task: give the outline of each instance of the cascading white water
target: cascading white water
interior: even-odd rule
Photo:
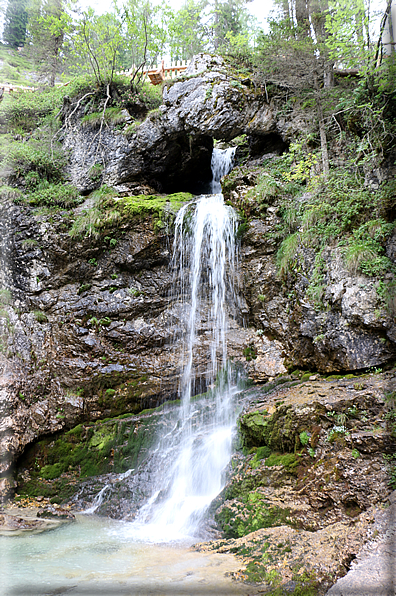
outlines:
[[[211,165],[212,175],[212,194],[220,194],[222,189],[220,181],[222,177],[229,173],[232,168],[236,149],[234,148],[230,148],[223,150],[218,150],[214,149],[212,153]]]
[[[233,400],[236,390],[229,381],[231,375],[227,368],[227,318],[235,303],[234,280],[236,253],[235,241],[237,218],[233,208],[224,204],[219,178],[231,170],[234,149],[213,152],[212,165],[214,194],[201,196],[180,210],[175,223],[175,234],[172,264],[174,275],[174,298],[182,313],[186,313],[183,352],[184,369],[180,379],[179,390],[181,405],[179,416],[157,446],[155,469],[157,487],[148,501],[141,509],[134,524],[134,529],[141,538],[157,541],[193,536],[209,504],[223,487],[223,471],[230,460],[232,433],[235,422]],[[212,388],[208,395],[193,401],[196,380],[201,384],[204,376],[206,388]],[[202,362],[207,363],[207,351],[211,367],[202,372]]]
[[[224,204],[219,178],[230,171],[235,149],[213,150],[212,165],[214,194],[201,196],[181,209],[176,218],[172,264],[173,274],[173,301],[185,327],[182,339],[183,348],[181,358],[184,366],[179,383],[180,407],[176,416],[163,417],[168,429],[160,439],[147,467],[147,475],[154,477],[154,489],[151,496],[139,512],[131,530],[136,537],[157,542],[195,535],[206,509],[223,487],[223,472],[230,459],[232,434],[235,423],[235,408],[232,401],[237,389],[230,383],[231,373],[227,364],[227,320],[235,309],[234,281],[236,257],[235,242],[237,219],[234,209]],[[197,392],[202,393],[202,385],[207,393],[203,396],[192,399]],[[175,339],[176,344],[180,344],[180,338]]]

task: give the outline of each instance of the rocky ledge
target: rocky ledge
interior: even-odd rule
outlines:
[[[227,485],[213,504],[211,514],[227,538],[199,545],[198,550],[212,550],[237,554],[244,565],[234,578],[259,585],[251,592],[281,595],[290,593],[325,594],[338,578],[345,576],[351,567],[351,562],[358,557],[361,582],[367,581],[367,556],[373,548],[379,557],[388,557],[390,547],[387,532],[388,508],[394,479],[396,374],[394,370],[384,374],[324,380],[317,379],[293,386],[289,381],[277,387],[269,385],[250,391],[250,401],[239,421],[240,438],[245,450],[234,455]],[[376,584],[379,589],[384,578],[385,566]],[[344,594],[343,590],[333,587],[330,594]],[[348,575],[340,585],[349,585]]]

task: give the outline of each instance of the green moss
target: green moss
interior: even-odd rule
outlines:
[[[155,426],[159,419],[157,414],[151,416],[135,417],[129,414],[127,421],[124,415],[106,422],[99,422],[88,425],[81,424],[55,437],[48,437],[29,447],[24,455],[24,465],[28,465],[32,477],[27,483],[22,474],[18,478],[18,493],[22,495],[37,496],[42,495],[63,500],[70,497],[78,488],[73,487],[80,479],[110,472],[120,473],[130,468],[136,468],[146,457],[156,437]]]
[[[242,416],[239,422],[239,426],[242,443],[245,447],[249,448],[253,446],[259,447],[265,445],[269,447],[272,451],[284,452],[289,451],[294,451],[299,431],[296,425],[291,407],[283,405],[279,405],[274,413],[270,416],[265,412],[258,411],[246,414]]]
[[[47,465],[40,469],[40,477],[48,480],[51,480],[60,476],[63,470],[62,469],[62,465],[58,463],[51,465]]]
[[[301,378],[301,381],[304,382],[308,381],[312,375],[312,373],[310,372],[306,373],[305,372]]]
[[[226,503],[215,513],[215,519],[227,538],[239,538],[259,529],[273,527],[291,523],[290,514],[290,510],[277,507],[268,506],[266,499],[259,491],[248,492],[239,502],[234,501],[230,504]]]
[[[252,468],[256,468],[260,465],[260,461],[269,457],[271,453],[271,451],[269,447],[265,446],[258,448],[253,458],[250,463],[250,464]]]
[[[165,209],[167,208],[174,212],[180,209],[184,203],[192,199],[194,197],[189,193],[183,193],[181,192],[164,196],[154,195],[140,195],[125,197],[118,200],[118,204],[122,206],[127,215],[132,217],[150,214],[155,216],[162,221]]]
[[[299,462],[296,456],[290,453],[281,455],[283,454],[272,453],[265,461],[265,465],[269,467],[276,466],[283,466],[287,470],[291,472],[298,466]]]
[[[100,451],[104,449],[109,442],[113,440],[115,435],[115,431],[114,427],[107,424],[103,424],[96,429],[89,442],[89,448],[95,448]]]

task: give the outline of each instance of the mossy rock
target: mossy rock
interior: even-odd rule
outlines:
[[[118,200],[117,203],[129,217],[152,215],[156,216],[161,223],[164,219],[164,214],[167,210],[174,214],[182,207],[184,203],[192,200],[193,196],[192,194],[184,192],[176,193],[162,196],[158,195],[139,195],[124,197]]]
[[[161,419],[157,412],[151,416],[138,417],[131,415],[89,425],[80,424],[73,428],[54,437],[47,437],[29,447],[24,455],[23,466],[29,468],[31,477],[27,482],[22,476],[18,477],[18,493],[22,495],[35,496],[47,496],[63,500],[69,498],[76,489],[73,485],[81,479],[111,472],[119,473],[138,466],[147,455],[156,438],[156,425]]]
[[[259,529],[273,527],[287,524],[291,526],[290,510],[271,506],[269,507],[265,498],[259,491],[253,491],[246,494],[243,500],[238,501],[226,502],[218,510],[215,515],[215,519],[227,538],[239,538]]]

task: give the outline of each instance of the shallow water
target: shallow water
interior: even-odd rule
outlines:
[[[210,595],[229,596],[247,594],[248,589],[226,577],[224,573],[238,570],[242,566],[233,556],[190,551],[188,541],[164,544],[154,544],[137,540],[130,524],[92,516],[78,515],[76,522],[68,523],[38,534],[31,533],[9,537],[0,536],[0,547],[2,555],[1,596],[48,596],[62,595],[101,596],[152,596],[205,596]]]

